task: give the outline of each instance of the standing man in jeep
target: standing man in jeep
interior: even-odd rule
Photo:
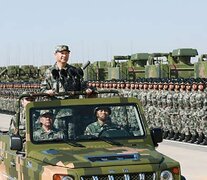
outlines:
[[[44,79],[41,85],[42,92],[48,93],[50,95],[54,95],[55,93],[62,92],[73,91],[77,91],[85,89],[88,94],[92,93],[92,90],[88,88],[87,90],[82,83],[83,74],[83,70],[81,68],[77,68],[68,64],[70,53],[69,47],[66,45],[57,45],[54,52],[55,59],[56,61],[54,65],[46,70]]]

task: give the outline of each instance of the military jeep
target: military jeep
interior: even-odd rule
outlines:
[[[162,140],[162,130],[158,128],[150,130],[147,125],[140,102],[134,98],[117,97],[105,98],[101,97],[91,98],[84,98],[84,94],[81,98],[72,98],[68,96],[65,98],[48,98],[40,97],[40,95],[30,94],[39,100],[29,103],[26,107],[26,121],[24,129],[20,128],[20,121],[17,114],[16,125],[16,130],[12,132],[1,131],[0,142],[0,179],[21,180],[112,180],[177,180],[182,179],[181,175],[180,164],[172,159],[156,151],[156,147]],[[85,134],[85,130],[88,125],[96,121],[95,110],[100,106],[110,109],[110,114],[108,118],[115,126],[109,127],[103,127],[99,133],[94,135]],[[41,133],[37,139],[34,135],[36,131],[41,128],[40,117],[42,111],[47,111],[52,113],[53,121],[53,125],[55,129],[64,133],[63,137],[49,136],[43,139]]]

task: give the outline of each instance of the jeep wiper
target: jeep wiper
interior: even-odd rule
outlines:
[[[114,145],[121,146],[122,144],[118,142],[114,141],[110,138],[104,137],[98,137],[94,135],[82,135],[78,137],[77,136],[76,141],[77,139],[86,140],[101,140],[106,142],[112,145]]]
[[[105,137],[99,137],[97,138],[112,145],[122,146],[122,144],[109,138]]]
[[[68,140],[64,140],[64,142],[75,147],[86,147],[84,146],[83,145],[78,143],[75,141],[71,139],[66,139]]]

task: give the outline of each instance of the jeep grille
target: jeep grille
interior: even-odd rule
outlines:
[[[99,175],[85,176],[81,176],[81,180],[155,180],[156,176],[155,173],[151,172],[146,172],[148,173],[137,173],[125,174],[121,174],[105,175]]]

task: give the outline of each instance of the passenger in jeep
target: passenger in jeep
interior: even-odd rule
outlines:
[[[65,136],[63,132],[57,129],[53,126],[54,121],[54,117],[53,113],[49,110],[41,110],[40,112],[39,121],[41,124],[41,128],[34,132],[33,135],[33,139],[36,141],[53,140],[63,139]]]

